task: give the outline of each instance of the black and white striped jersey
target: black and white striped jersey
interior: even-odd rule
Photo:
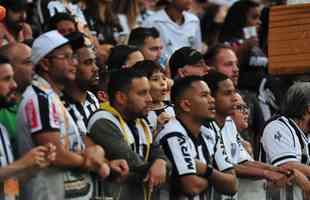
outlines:
[[[97,110],[99,109],[99,102],[95,95],[88,91],[87,90],[87,94],[85,102],[82,105],[81,103],[76,101],[71,97],[67,94],[65,94],[62,98],[63,101],[66,108],[78,126],[80,134],[85,136],[87,133],[87,127],[86,129],[88,119],[91,115],[93,113]]]
[[[309,136],[304,133],[293,120],[285,117],[281,116],[268,123],[264,129],[261,141],[263,152],[265,159],[263,160],[272,165],[279,166],[288,162],[298,162],[306,165],[310,164],[309,142],[310,142]],[[295,200],[299,200],[303,199],[301,191],[297,186],[293,186],[293,188],[288,188],[280,190],[280,200],[285,200],[290,199]],[[291,192],[288,191],[291,190]]]
[[[183,194],[178,187],[177,178],[178,177],[197,174],[196,161],[194,160],[198,160],[206,164],[210,165],[212,161],[208,150],[205,137],[201,134],[196,138],[192,135],[190,131],[186,129],[184,125],[178,120],[174,118],[169,121],[159,133],[157,140],[162,146],[164,150],[166,155],[172,163],[173,167],[173,176],[171,184],[172,186],[171,195],[173,199],[182,200],[205,200],[209,199],[207,191],[194,196],[187,196]]]

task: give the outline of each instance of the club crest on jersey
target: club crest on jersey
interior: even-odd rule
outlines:
[[[277,132],[274,136],[274,139],[279,141],[279,143],[282,137],[281,133],[278,131]]]

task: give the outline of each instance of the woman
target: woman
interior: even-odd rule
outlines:
[[[259,4],[249,0],[239,1],[233,4],[229,9],[223,25],[222,30],[219,36],[219,42],[228,43],[233,47],[237,54],[239,59],[240,77],[238,85],[240,89],[245,89],[250,90],[257,93],[260,84],[262,80],[266,75],[268,59],[258,45],[258,33],[260,30],[261,21],[260,20],[260,15]]]
[[[235,111],[232,117],[238,130],[239,134],[243,132],[248,128],[249,110],[248,106],[246,104],[240,94],[237,93],[236,96],[236,100]],[[243,139],[241,135],[239,135],[241,140],[241,142],[244,147],[253,158],[253,152],[252,145],[247,141]]]
[[[117,17],[112,13],[111,6],[112,1],[108,0],[87,0],[86,3],[86,8],[84,12],[86,19],[87,22],[92,33],[98,40],[100,44],[107,44],[116,45],[117,43],[116,37],[117,33],[121,32],[122,28]]]

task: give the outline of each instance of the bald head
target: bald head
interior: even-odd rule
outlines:
[[[30,83],[32,79],[33,67],[33,66],[30,59],[31,55],[31,48],[25,44],[21,43],[11,43],[0,48],[0,55],[1,55],[7,58],[10,62],[14,70],[14,78],[17,83],[18,87],[18,91],[22,92]]]

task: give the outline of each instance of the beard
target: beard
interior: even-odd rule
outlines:
[[[13,100],[7,100],[7,98],[2,96],[0,96],[0,108],[8,108],[14,106],[16,104],[16,100],[14,99],[15,100],[11,99]]]

